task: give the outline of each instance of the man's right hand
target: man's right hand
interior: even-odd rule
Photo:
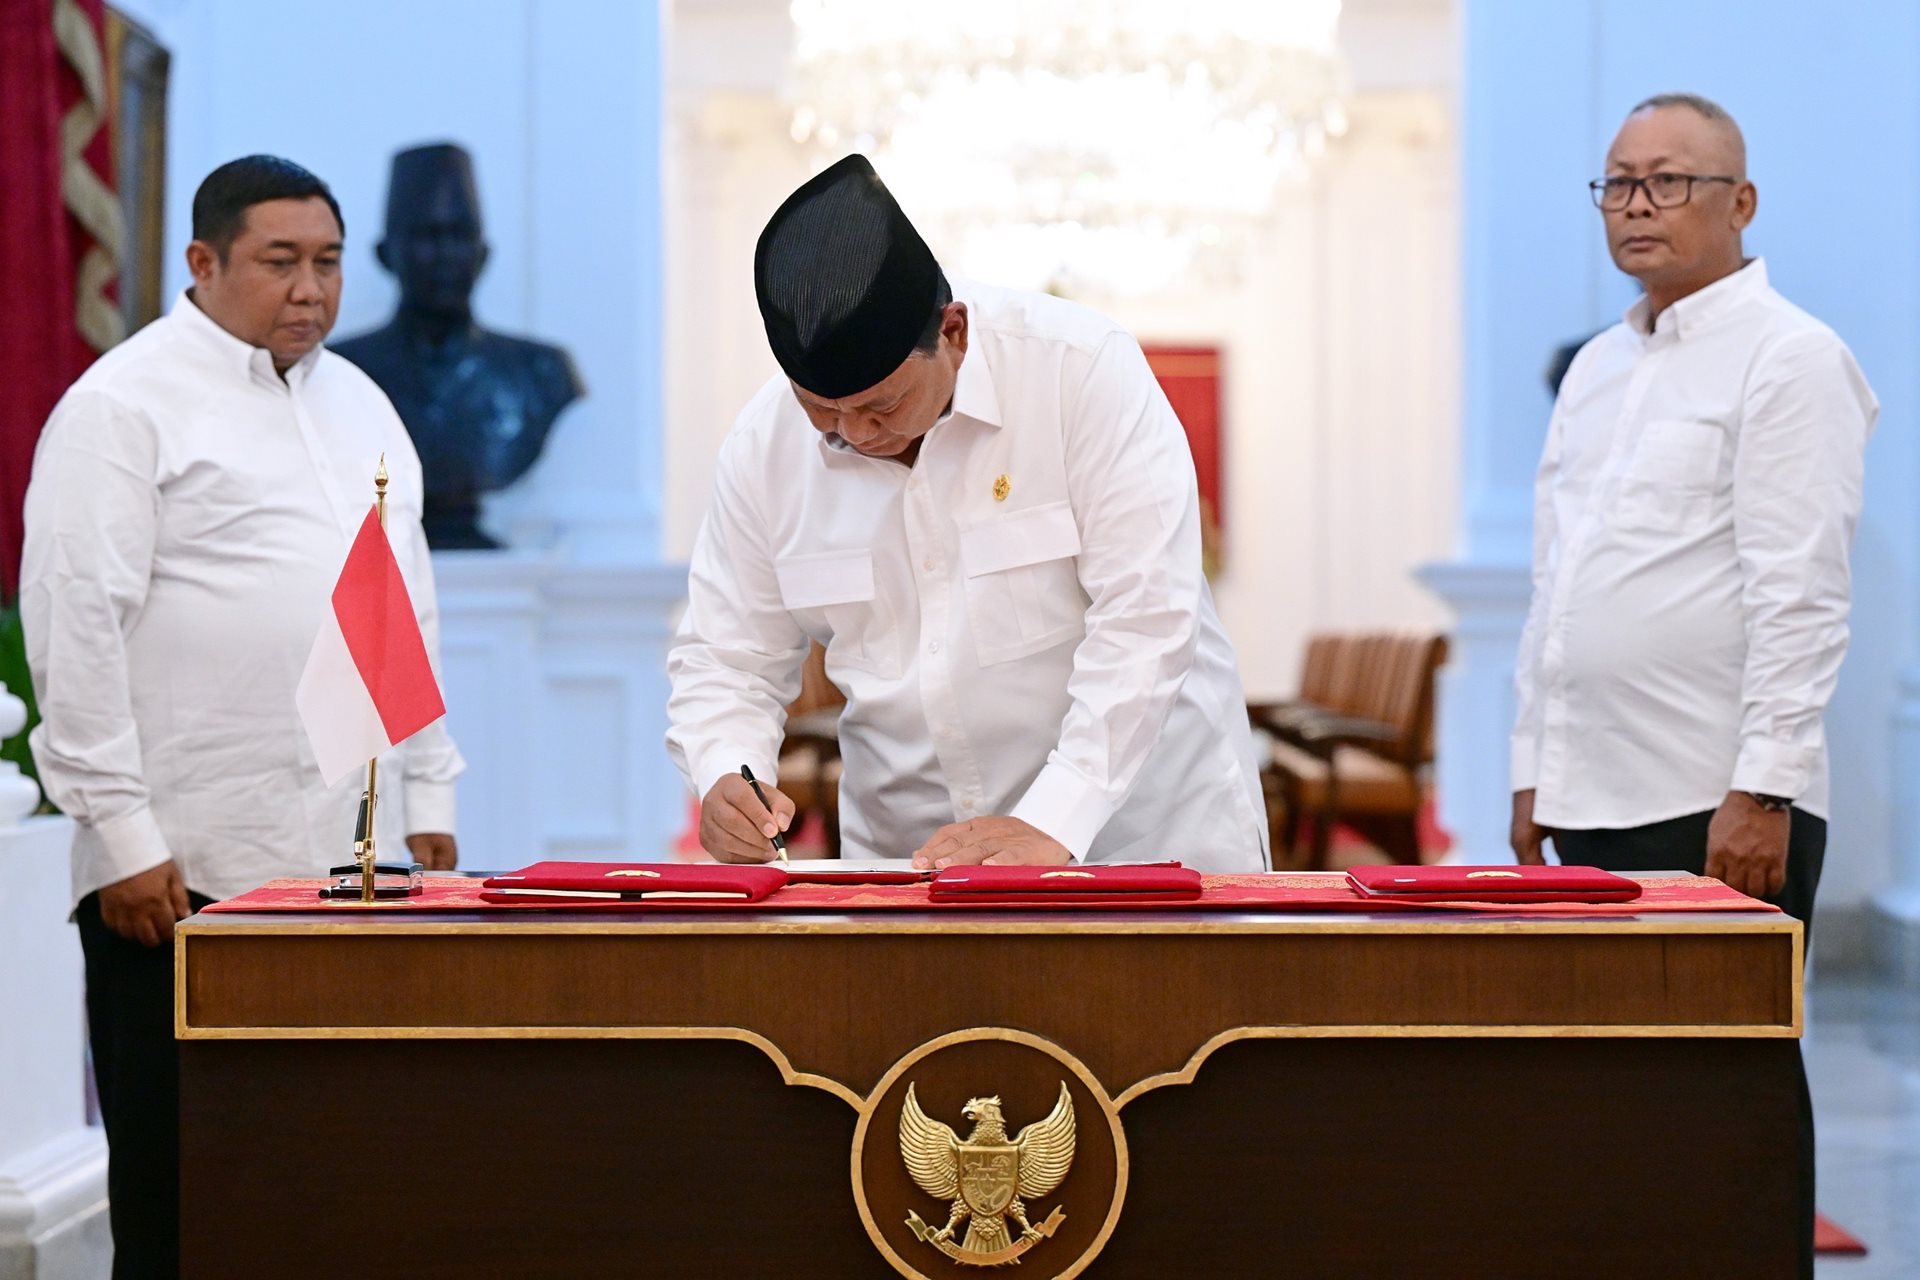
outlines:
[[[717,861],[739,863],[765,863],[778,856],[770,843],[773,833],[787,830],[796,811],[793,802],[776,788],[762,784],[773,812],[757,800],[752,785],[736,773],[723,776],[701,801],[700,842]]]
[[[170,860],[98,890],[98,901],[103,922],[115,933],[147,947],[156,947],[172,941],[176,922],[192,914],[188,893],[175,863]]]
[[[1529,865],[1545,865],[1543,844],[1552,832],[1536,823],[1533,818],[1535,789],[1514,792],[1510,833],[1510,844],[1518,863]]]

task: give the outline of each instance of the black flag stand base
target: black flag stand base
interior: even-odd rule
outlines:
[[[355,863],[330,867],[328,874],[331,883],[317,891],[322,900],[356,900],[367,903],[385,899],[403,899],[421,895],[424,887],[424,865],[418,862],[384,863],[376,861],[373,831],[377,795],[375,765],[370,761],[368,783],[358,807],[354,845]]]
[[[406,898],[421,895],[424,882],[424,865],[417,862],[407,863],[374,863],[371,868],[374,879],[373,898],[377,900]],[[328,874],[333,883],[319,890],[319,898],[364,900],[362,865],[356,863],[330,867]]]

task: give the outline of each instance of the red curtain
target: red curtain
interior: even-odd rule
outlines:
[[[118,256],[119,213],[101,194],[111,195],[111,134],[106,88],[103,0],[0,0],[0,594],[10,601],[16,591],[22,540],[22,505],[37,436],[60,395],[117,335],[117,315],[111,315],[113,259]],[[71,169],[63,156],[62,123],[68,119],[69,143],[79,152]]]

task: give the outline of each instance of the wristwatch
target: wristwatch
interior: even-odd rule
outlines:
[[[1752,792],[1747,792],[1747,794],[1767,812],[1781,812],[1789,810],[1794,803],[1791,798]]]

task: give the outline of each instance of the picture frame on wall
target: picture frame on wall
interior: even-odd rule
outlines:
[[[1224,497],[1222,394],[1223,357],[1218,345],[1142,344],[1149,365],[1186,433],[1195,466],[1201,505],[1203,565],[1210,578],[1225,566],[1226,536]]]
[[[163,308],[166,119],[171,57],[167,50],[142,26],[109,6],[104,15],[114,182],[124,216],[126,234],[118,274],[119,300],[126,331],[129,335],[159,316]]]

